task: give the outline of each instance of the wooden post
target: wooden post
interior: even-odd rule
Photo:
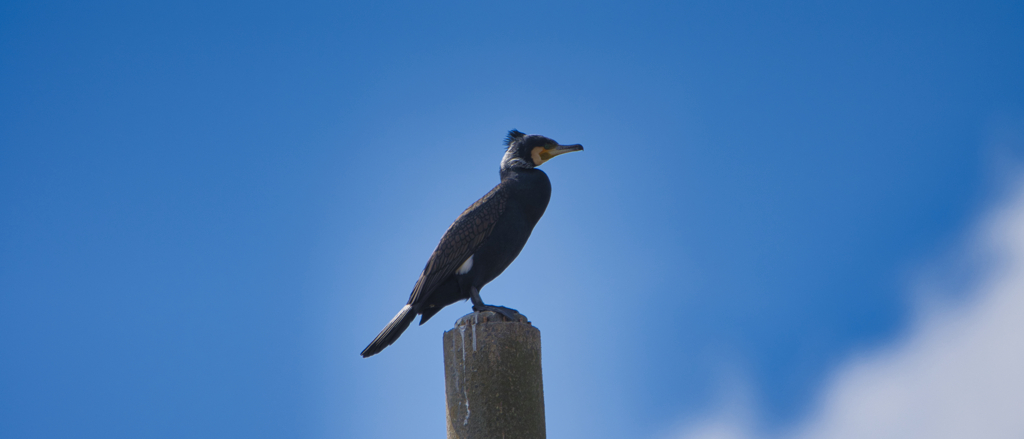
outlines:
[[[465,315],[457,321],[454,329],[445,332],[443,336],[448,439],[480,439],[505,438],[542,439],[546,438],[541,361],[540,331],[531,325],[524,315],[516,315],[518,321],[511,321],[489,310]]]

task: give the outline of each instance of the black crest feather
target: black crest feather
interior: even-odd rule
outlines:
[[[511,146],[513,142],[526,136],[526,134],[521,132],[516,129],[511,129],[506,137],[504,142],[506,149]]]

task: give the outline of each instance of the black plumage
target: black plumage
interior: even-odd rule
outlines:
[[[448,229],[432,254],[415,285],[407,303],[370,344],[360,353],[364,357],[374,355],[393,343],[419,314],[421,325],[444,307],[460,300],[471,299],[474,310],[492,310],[508,316],[515,311],[507,308],[487,305],[479,298],[479,289],[503,272],[519,254],[547,207],[551,190],[550,181],[544,172],[535,168],[555,156],[583,149],[581,145],[561,145],[545,136],[525,134],[513,129],[506,138],[506,151],[500,166],[500,183],[461,214]]]

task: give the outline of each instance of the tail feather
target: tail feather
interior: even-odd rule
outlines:
[[[378,353],[391,344],[403,333],[415,318],[416,314],[413,310],[411,305],[405,305],[367,347],[361,353],[362,357],[368,357]]]

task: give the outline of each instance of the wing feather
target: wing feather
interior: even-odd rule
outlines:
[[[494,226],[504,211],[506,203],[506,194],[499,184],[463,212],[448,229],[433,252],[411,294],[408,304],[414,305],[425,301],[436,288],[458,269],[480,246],[493,230]]]

